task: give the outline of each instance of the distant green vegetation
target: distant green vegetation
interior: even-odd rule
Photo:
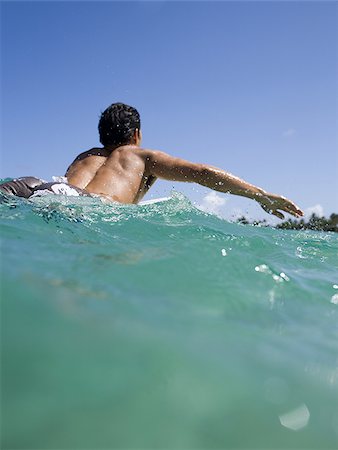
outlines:
[[[282,229],[307,230],[305,229],[320,231],[329,231],[338,232],[338,214],[332,213],[329,218],[324,217],[320,217],[313,213],[307,221],[303,219],[298,220],[296,219],[289,219],[275,226],[275,228]],[[237,221],[237,223],[245,224],[249,224],[259,226],[270,226],[266,220],[250,222],[246,217],[242,216]]]

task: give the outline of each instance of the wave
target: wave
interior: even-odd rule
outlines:
[[[4,198],[0,206],[0,221],[2,233],[3,275],[2,315],[3,321],[3,374],[4,448],[42,448],[88,447],[95,448],[132,447],[183,448],[334,448],[336,444],[337,371],[338,237],[333,233],[290,231],[232,223],[197,209],[181,193],[175,193],[168,201],[143,205],[106,205],[98,199],[55,196],[31,199]]]

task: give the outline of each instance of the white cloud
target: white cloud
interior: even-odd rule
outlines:
[[[322,217],[324,216],[324,210],[322,206],[323,205],[317,204],[316,205],[309,207],[305,209],[304,214],[305,219],[309,219],[312,214],[315,213],[317,216]]]
[[[296,134],[296,130],[292,128],[288,128],[290,129],[285,130],[282,135],[284,136],[282,137],[289,138],[295,135]]]
[[[223,206],[226,204],[227,200],[228,199],[224,198],[224,194],[222,195],[217,194],[215,191],[211,191],[203,198],[201,203],[199,206],[203,211],[219,215]]]

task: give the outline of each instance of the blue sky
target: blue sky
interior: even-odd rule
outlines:
[[[97,123],[100,112],[112,102],[121,101],[133,105],[140,111],[145,147],[159,149],[184,158],[220,167],[270,191],[286,195],[305,209],[313,207],[327,215],[338,210],[338,6],[337,2],[191,2],[50,2],[1,2],[2,38],[1,74],[2,78],[2,150],[1,177],[33,175],[48,179],[53,175],[63,174],[76,154],[98,144]],[[192,200],[214,209],[226,217],[244,212],[254,217],[266,217],[253,202],[238,197],[213,195],[204,187],[175,183],[175,188],[189,196]],[[174,183],[158,182],[147,198],[168,195]]]

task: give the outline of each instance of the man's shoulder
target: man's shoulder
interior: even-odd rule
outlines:
[[[127,159],[138,159],[144,161],[146,161],[150,154],[150,153],[154,151],[148,149],[139,147],[135,145],[127,145],[116,148],[111,154],[110,156],[113,160],[115,156],[116,155],[120,155],[118,156]]]
[[[99,148],[95,147],[78,154],[74,161],[80,161],[88,157],[93,156],[102,156],[107,157],[107,155],[105,153],[103,148]]]
[[[125,154],[135,155],[142,159],[143,160],[148,160],[149,158],[156,157],[156,155],[164,153],[157,150],[151,149],[143,147],[133,146],[124,146],[126,147],[121,147],[121,151],[122,149]]]

